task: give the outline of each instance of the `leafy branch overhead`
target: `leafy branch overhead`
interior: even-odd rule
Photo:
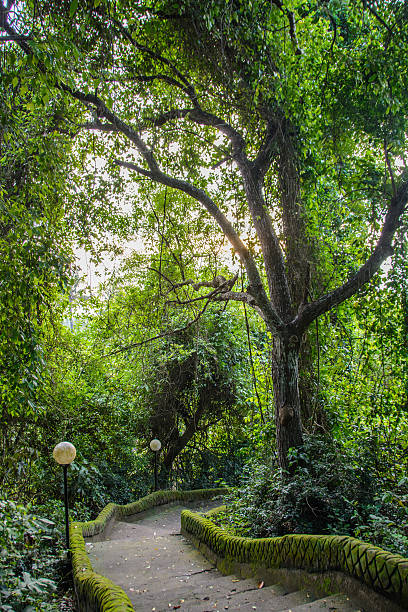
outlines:
[[[118,168],[128,171],[138,185],[142,179],[188,195],[192,205],[202,206],[227,239],[246,273],[247,291],[232,291],[234,278],[220,286],[211,281],[189,283],[184,279],[168,278],[169,290],[189,284],[198,290],[208,286],[213,291],[175,302],[207,300],[239,301],[252,307],[261,317],[274,338],[273,370],[278,450],[282,467],[287,467],[287,450],[302,443],[298,378],[299,353],[308,327],[318,318],[341,304],[367,285],[393,251],[394,240],[408,203],[408,178],[397,170],[398,161],[405,149],[408,73],[406,65],[408,8],[402,3],[359,3],[315,1],[311,3],[260,0],[237,4],[219,0],[147,3],[141,7],[135,2],[49,2],[40,3],[32,13],[29,1],[20,13],[13,13],[11,4],[2,4],[1,29],[52,92],[61,92],[77,114],[71,134],[100,134],[99,149],[109,160],[112,174]],[[358,246],[352,250],[347,229],[352,214],[359,221]],[[235,214],[229,202],[233,193],[240,212]],[[253,246],[245,235],[252,231],[256,237]],[[332,237],[341,253],[330,251]],[[346,265],[336,264],[341,256]]]

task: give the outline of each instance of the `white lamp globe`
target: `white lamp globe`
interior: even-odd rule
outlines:
[[[156,452],[160,450],[161,448],[161,443],[158,439],[154,439],[150,442],[150,446],[151,450]]]
[[[56,462],[61,465],[67,465],[71,464],[74,460],[76,456],[76,450],[73,444],[67,441],[63,441],[55,446],[53,452],[53,456]]]

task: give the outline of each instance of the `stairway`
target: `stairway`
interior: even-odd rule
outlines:
[[[264,612],[301,612],[323,610],[334,612],[377,612],[373,609],[364,609],[343,594],[317,598],[311,591],[303,590],[289,592],[281,585],[266,585],[253,579],[244,580],[231,576],[224,576],[191,545],[180,533],[180,512],[185,507],[171,505],[156,508],[130,518],[129,522],[116,522],[104,541],[97,541],[91,538],[87,539],[87,550],[95,571],[109,578],[124,589],[131,600],[136,611],[151,612],[167,612],[174,609],[183,612],[251,611]],[[209,509],[209,503],[204,501],[205,509]]]
[[[310,591],[301,591],[289,592],[280,585],[259,588],[258,583],[252,580],[239,580],[232,576],[223,576],[216,570],[206,570],[197,582],[192,575],[183,585],[173,588],[164,588],[144,597],[143,607],[135,607],[135,609],[157,612],[165,612],[171,610],[177,610],[189,612],[221,612],[225,610],[235,611],[282,612],[299,612],[323,610],[341,612],[364,612],[358,605],[353,605],[346,596],[341,594],[324,598],[316,599]]]

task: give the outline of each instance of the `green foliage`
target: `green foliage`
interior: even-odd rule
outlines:
[[[291,475],[284,473],[271,462],[265,463],[258,457],[247,466],[243,484],[231,497],[232,507],[216,517],[217,522],[232,529],[234,533],[259,537],[281,536],[288,533],[335,534],[346,534],[355,536],[404,555],[408,555],[408,539],[404,529],[408,509],[406,503],[407,499],[406,480],[400,482],[400,495],[394,495],[386,490],[374,473],[370,445],[350,448],[315,434],[305,438],[304,446],[299,449],[291,449],[290,464]]]
[[[289,480],[264,461],[265,449],[274,451],[273,390],[269,370],[274,350],[263,323],[249,315],[249,348],[241,306],[207,307],[204,288],[193,288],[197,279],[209,283],[220,273],[230,277],[237,271],[237,258],[204,210],[183,194],[154,185],[144,177],[120,173],[116,159],[136,160],[135,152],[116,131],[79,131],[86,121],[106,122],[67,91],[99,96],[120,119],[141,131],[163,170],[206,191],[244,239],[266,282],[263,257],[228,140],[210,125],[198,125],[187,115],[159,125],[152,119],[173,109],[188,109],[193,105],[183,81],[174,86],[175,69],[194,83],[200,103],[243,133],[251,162],[265,140],[266,116],[277,130],[271,153],[272,162],[263,182],[266,204],[290,271],[290,251],[298,236],[286,235],[280,171],[279,129],[293,157],[293,174],[299,174],[297,202],[309,249],[295,259],[307,264],[307,288],[301,299],[310,302],[349,278],[373,250],[392,191],[390,173],[398,185],[406,149],[408,90],[407,4],[398,1],[370,4],[342,0],[280,3],[263,0],[235,3],[214,0],[90,2],[25,0],[12,17],[15,28],[28,36],[29,53],[11,41],[4,46],[1,89],[0,226],[0,419],[1,443],[0,484],[11,499],[42,504],[60,520],[61,479],[49,453],[56,442],[67,437],[78,447],[78,456],[69,473],[73,512],[84,519],[111,500],[121,504],[151,489],[151,455],[147,445],[152,432],[163,440],[162,459],[172,451],[173,480],[181,487],[238,482],[242,467],[253,454],[242,502],[235,502],[234,527],[262,534],[306,531],[347,532],[407,554],[407,534],[400,529],[406,506],[408,354],[407,255],[403,224],[391,264],[361,293],[318,321],[306,340],[301,370],[309,407],[307,426],[312,433],[316,422],[337,440],[307,438],[305,448],[290,455],[295,476]],[[69,309],[65,309],[68,288],[76,282],[71,247],[74,239],[100,262],[106,252],[119,253],[128,237],[136,238],[137,250],[95,295],[71,291]],[[121,21],[129,28],[130,37],[121,37],[116,28]],[[243,271],[234,289],[248,291]],[[72,320],[73,332],[62,326],[63,317]],[[193,435],[183,437],[193,423]]]
[[[0,319],[2,332],[0,340],[0,400],[4,417],[38,412],[38,388],[44,376],[45,367],[42,324],[50,316],[49,307],[57,300],[59,291],[67,286],[69,276],[67,244],[63,238],[61,217],[63,213],[65,182],[63,175],[64,158],[67,153],[65,143],[44,132],[52,123],[52,112],[41,111],[36,115],[24,109],[19,99],[1,83],[0,92],[1,120],[4,142],[0,166],[0,272],[2,280],[0,287]]]
[[[52,593],[56,590],[56,582],[48,577],[55,575],[58,556],[55,549],[60,533],[56,530],[53,522],[34,513],[32,508],[26,508],[11,501],[0,500],[0,599],[1,609],[5,611],[16,612],[40,609],[46,611],[57,610],[58,606],[53,601]]]
[[[228,470],[224,469],[229,453],[239,449],[239,441],[232,442],[223,432],[225,426],[239,430],[237,425],[245,407],[245,402],[248,394],[247,361],[237,321],[228,313],[210,307],[193,327],[181,316],[174,317],[172,324],[178,330],[145,351],[145,367],[141,374],[138,398],[139,413],[143,414],[143,407],[147,406],[145,432],[139,425],[138,444],[148,447],[149,436],[158,437],[162,442],[163,448],[162,452],[163,478],[173,469],[171,478],[184,488],[214,485],[220,479],[230,480]],[[241,445],[244,439],[240,436]]]

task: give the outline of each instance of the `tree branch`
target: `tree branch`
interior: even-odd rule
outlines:
[[[238,163],[242,178],[249,209],[255,229],[261,245],[271,301],[276,312],[282,320],[290,321],[293,316],[293,312],[289,287],[285,266],[284,256],[263,196],[263,177],[255,167],[250,163],[241,158]]]
[[[171,61],[146,46],[139,43],[134,39],[130,31],[117,20],[110,16],[111,21],[126,40],[139,51],[145,53],[155,60],[169,67],[170,69],[182,83],[177,85],[184,91],[191,100],[194,107],[199,107],[197,95],[193,86],[189,81],[177,68]]]
[[[393,29],[386,23],[376,11],[369,3],[370,2],[363,2],[364,5],[369,11],[377,20],[380,23],[391,33],[392,33]]]
[[[246,190],[250,197],[255,195],[249,203],[254,222],[264,248],[265,265],[271,270],[268,281],[270,288],[272,276],[277,281],[275,285],[282,285],[284,307],[280,302],[280,291],[270,292],[274,297],[274,306],[268,298],[255,262],[248,249],[242,241],[230,222],[206,192],[185,181],[171,177],[161,171],[153,154],[136,130],[119,118],[113,111],[108,108],[102,99],[95,94],[75,90],[62,82],[57,82],[56,86],[86,106],[90,105],[95,109],[97,117],[106,119],[108,123],[128,138],[135,146],[144,159],[149,170],[128,162],[116,161],[118,165],[135,171],[157,182],[183,192],[202,204],[218,224],[238,254],[246,270],[253,295],[269,326],[275,333],[280,334],[283,328],[281,315],[288,303],[287,283],[284,271],[283,256],[269,216],[265,212],[261,189],[252,172],[246,174]],[[185,116],[202,125],[213,126],[230,139],[233,151],[233,156],[242,170],[248,171],[250,166],[244,152],[245,140],[235,129],[226,122],[213,114],[205,112],[200,108],[193,87],[170,61],[156,54],[151,50],[135,42],[129,32],[120,24],[116,24],[128,40],[140,50],[147,53],[152,57],[170,67],[179,79],[189,87],[189,94],[195,109]],[[24,41],[17,43],[28,55],[32,55],[32,49]],[[43,73],[47,72],[46,67],[39,63],[39,68]],[[7,24],[7,32],[13,34],[17,33]],[[252,182],[256,188],[256,194],[251,188]]]
[[[116,355],[136,347],[142,346],[153,341],[179,333],[188,329],[196,323],[203,315],[211,302],[210,298],[206,303],[202,309],[195,318],[186,325],[177,329],[166,332],[161,333],[147,339],[129,344],[104,354],[100,357],[87,363],[91,363],[98,359],[102,359]]]
[[[211,287],[216,289],[220,291],[227,291],[232,289],[238,278],[238,273],[233,278],[227,279],[220,275],[216,276],[212,281],[206,281],[196,282],[191,279],[185,280],[179,283],[175,283],[171,280],[172,290],[189,285],[193,287],[195,291],[203,287]]]
[[[215,301],[236,301],[241,302],[249,306],[256,311],[261,318],[267,323],[267,319],[261,310],[256,304],[254,297],[250,294],[246,292],[237,292],[227,291],[217,295],[212,299]]]
[[[242,302],[255,309],[262,318],[266,320],[264,315],[257,305],[254,297],[250,294],[246,292],[233,292],[232,288],[235,284],[239,276],[238,273],[231,279],[226,279],[222,276],[217,276],[211,281],[196,282],[191,279],[176,283],[162,274],[163,277],[168,281],[171,286],[169,293],[181,287],[191,286],[196,290],[205,287],[215,287],[214,291],[202,296],[182,301],[178,299],[176,300],[169,300],[167,304],[187,305],[193,302],[199,301],[203,299],[210,299],[213,301],[237,301]]]
[[[143,83],[147,83],[152,82],[156,80],[160,80],[165,82],[178,88],[188,94],[187,88],[181,83],[172,77],[161,73],[160,74],[148,75],[136,75],[127,78],[127,81],[137,81]]]
[[[232,146],[233,152],[232,159],[237,158],[242,156],[246,145],[245,141],[242,135],[224,120],[213,114],[196,108],[188,114],[186,117],[197,124],[210,126],[215,128],[227,137],[230,141]]]
[[[267,296],[256,265],[249,251],[231,224],[226,217],[211,198],[204,191],[185,181],[168,176],[157,168],[157,163],[154,170],[147,170],[133,163],[119,160],[116,160],[116,164],[120,166],[134,171],[155,181],[185,193],[202,204],[213,218],[214,218],[238,254],[247,272],[248,278],[251,285],[253,295],[259,307],[264,314],[266,320],[273,330],[279,333],[281,329],[283,322],[273,307]]]
[[[401,223],[401,218],[407,208],[408,196],[408,180],[405,180],[399,187],[395,195],[392,199],[389,209],[386,215],[382,231],[375,248],[371,255],[368,259],[352,277],[342,285],[319,299],[302,307],[298,315],[293,322],[298,328],[301,331],[305,330],[316,318],[340,304],[356,293],[360,288],[369,282],[385,260],[393,253],[392,242],[395,233]]]
[[[257,156],[253,163],[255,171],[257,171],[263,176],[265,175],[269,168],[272,161],[272,154],[274,149],[275,141],[277,133],[277,126],[275,121],[269,121],[267,126],[267,130],[264,141],[263,145],[259,151]]]
[[[159,115],[155,117],[147,118],[146,120],[150,126],[157,127],[161,127],[166,123],[175,119],[180,119],[186,117],[190,113],[192,109],[172,109]]]
[[[211,281],[204,281],[195,283],[190,279],[177,284],[171,283],[172,287],[170,291],[188,285],[192,285],[195,291],[203,287],[213,287],[215,290],[205,295],[183,301],[178,300],[171,300],[166,303],[176,303],[181,305],[185,305],[202,299],[211,298],[219,293],[231,292],[231,290],[238,278],[238,272],[233,278],[228,280],[221,276],[217,276]]]
[[[222,291],[216,289],[210,293],[183,301],[177,300],[170,300],[165,303],[169,304],[186,305],[205,299],[208,299],[212,301],[224,302],[233,301],[241,302],[253,308],[263,320],[267,322],[265,316],[261,310],[257,305],[254,297],[248,293],[244,292]]]

